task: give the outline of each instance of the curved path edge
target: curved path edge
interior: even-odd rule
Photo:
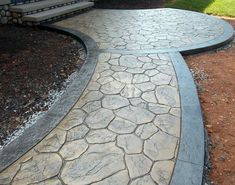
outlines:
[[[201,112],[201,108],[193,78],[180,52],[183,54],[191,54],[213,49],[223,46],[232,40],[233,36],[233,30],[231,30],[230,25],[225,22],[225,33],[220,37],[211,41],[198,46],[198,47],[179,49],[178,51],[174,50],[164,50],[160,51],[156,50],[145,50],[149,53],[160,53],[165,52],[169,53],[177,75],[181,101],[181,119],[182,123],[180,143],[179,147],[177,160],[170,184],[173,185],[198,185],[202,184],[204,161],[204,126]],[[59,103],[54,105],[50,111],[36,124],[25,131],[23,135],[15,140],[0,152],[0,171],[1,171],[12,163],[34,146],[52,130],[62,119],[69,111],[76,102],[88,83],[92,75],[96,65],[98,54],[103,51],[98,49],[94,41],[88,36],[78,31],[57,26],[43,26],[44,29],[48,29],[58,31],[62,33],[71,35],[82,41],[87,50],[87,60],[77,76],[86,81],[76,84],[74,80],[74,89],[69,89],[69,91],[64,94]],[[46,119],[48,124],[42,126]],[[68,93],[74,93],[70,97]],[[80,91],[76,91],[79,87]],[[66,105],[68,101],[70,105]]]
[[[21,135],[14,140],[3,148],[0,152],[0,172],[2,171],[22,156],[37,144],[45,137],[58,125],[71,109],[80,97],[85,89],[91,78],[94,72],[97,62],[98,52],[96,43],[92,39],[81,32],[56,26],[48,25],[44,25],[39,27],[40,29],[44,29],[68,35],[73,37],[82,43],[87,53],[86,61],[85,62],[80,70],[76,72],[76,76],[70,85],[63,94],[62,96],[37,122],[25,130],[22,135]]]
[[[205,147],[204,140],[204,127],[201,109],[196,87],[191,73],[181,54],[176,52],[170,54],[175,71],[177,76],[179,92],[180,96],[181,104],[181,134],[179,147],[177,159],[174,171],[172,176],[170,185],[201,185],[203,180],[204,156]]]
[[[233,27],[228,23],[223,20],[220,20],[221,25],[223,25],[224,31],[224,33],[218,37],[214,39],[204,43],[196,44],[189,46],[182,47],[176,48],[156,49],[150,49],[144,50],[146,49],[141,50],[141,53],[170,53],[179,52],[183,55],[186,55],[195,54],[208,51],[222,47],[225,45],[229,44],[233,39],[234,38],[234,34]],[[128,50],[110,49],[100,49],[100,51],[104,53],[106,52],[115,53],[130,54],[134,54],[135,52],[135,50]]]

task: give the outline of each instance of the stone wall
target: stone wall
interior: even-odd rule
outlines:
[[[40,1],[42,0],[28,0],[21,2],[20,2],[16,0],[0,0],[0,24],[10,24],[14,23],[18,24],[22,24],[22,17],[26,14],[32,14],[37,13],[43,11],[44,11],[62,6],[64,5],[59,5],[47,8],[37,10],[30,12],[23,13],[11,12],[9,10],[11,6],[16,5],[30,3]],[[61,16],[49,19],[48,21],[52,21],[59,18],[64,17],[64,15]],[[66,3],[64,4],[66,5],[81,1],[85,1],[83,0],[74,0],[74,2]],[[29,22],[27,23],[24,24],[31,25],[32,25],[32,23]],[[69,13],[72,14],[77,12],[72,12],[74,13]]]
[[[4,1],[0,1],[0,23],[2,24],[6,24],[12,22],[12,18],[10,13],[9,11],[10,3],[11,5],[10,1],[8,1],[2,0]]]

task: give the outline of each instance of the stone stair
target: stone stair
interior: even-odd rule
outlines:
[[[77,0],[40,0],[42,1],[38,1],[22,4],[17,4],[10,7],[9,10],[10,11],[13,18],[13,23],[26,24],[30,25],[35,24],[39,24],[44,22],[56,20],[56,19],[79,12],[83,10],[85,10],[94,6],[93,2]]]

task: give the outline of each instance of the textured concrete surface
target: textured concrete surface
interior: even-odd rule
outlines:
[[[127,185],[150,185],[154,184],[165,185],[171,184],[182,185],[201,184],[202,179],[203,153],[203,125],[195,87],[189,72],[179,53],[158,52],[160,48],[167,51],[168,48],[180,51],[181,46],[190,48],[202,44],[212,45],[227,31],[221,21],[202,14],[170,9],[159,9],[157,10],[96,10],[56,23],[55,25],[80,31],[88,35],[97,43],[99,54],[97,65],[91,80],[77,103],[58,126],[44,139],[16,162],[0,173],[0,184],[58,184]],[[188,128],[193,117],[193,110],[197,111],[197,119],[193,119],[194,130]],[[192,155],[196,148],[191,146],[197,146],[201,149],[198,154]],[[191,144],[185,140],[192,134],[195,140],[190,139]]]
[[[56,24],[59,25],[79,30],[87,34],[95,40],[100,48],[103,49],[139,50],[164,49],[174,48],[189,47],[210,41],[222,35],[224,31],[224,27],[219,20],[206,15],[188,11],[169,9],[155,9],[151,10],[122,10],[124,11],[116,10],[95,10],[69,19]]]

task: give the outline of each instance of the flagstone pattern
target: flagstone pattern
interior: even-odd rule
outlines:
[[[142,50],[161,49],[185,47],[207,42],[221,35],[224,30],[218,19],[213,19],[212,17],[197,13],[183,10],[169,9],[132,10],[103,10],[97,9],[66,20],[55,24],[68,28],[77,29],[93,38],[97,43],[100,49],[109,49],[132,50]]]
[[[82,184],[142,184],[145,182],[151,184],[168,184],[173,170],[177,153],[177,149],[180,133],[180,103],[176,75],[168,55],[164,54],[151,56],[147,54],[141,55],[120,55],[108,53],[101,53],[99,57],[95,73],[83,95],[71,111],[58,126],[43,140],[33,149],[9,168],[0,174],[0,184],[11,184],[15,185],[26,184],[69,184],[73,185]],[[112,68],[121,67],[123,70],[112,70]],[[163,77],[166,81],[156,80]],[[132,64],[128,63],[131,58]],[[167,69],[166,72],[162,69]]]
[[[171,180],[177,158],[181,135],[181,105],[179,87],[171,56],[167,49],[175,49],[174,52],[179,51],[186,47],[191,48],[196,45],[206,43],[220,37],[225,31],[223,25],[219,20],[205,15],[187,11],[168,9],[144,10],[95,10],[55,23],[56,26],[76,30],[84,33],[90,37],[97,43],[99,56],[96,68],[91,80],[77,103],[58,126],[45,138],[27,153],[6,169],[0,173],[0,184],[20,185],[24,184],[47,185],[58,185],[62,184],[75,185],[155,185],[168,185]],[[194,184],[190,177],[182,184]],[[158,52],[163,48],[166,52]]]

